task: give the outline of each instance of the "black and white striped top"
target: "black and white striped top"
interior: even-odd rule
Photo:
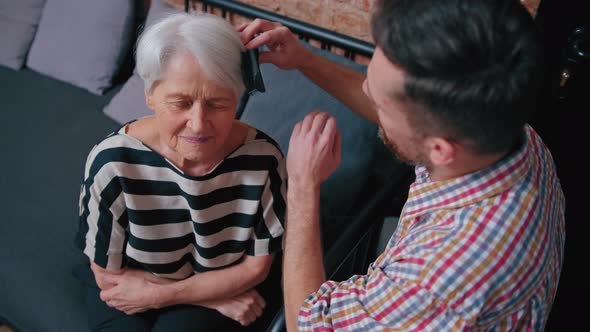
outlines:
[[[165,158],[135,138],[126,134],[124,126],[94,147],[88,156],[80,198],[80,221],[76,244],[96,264],[109,270],[118,270],[130,264],[163,277],[178,279],[186,278],[195,273],[222,268],[238,263],[244,255],[263,256],[281,249],[285,210],[286,174],[283,154],[276,143],[265,134],[251,127],[244,143],[231,153],[206,175],[196,177],[185,174]]]

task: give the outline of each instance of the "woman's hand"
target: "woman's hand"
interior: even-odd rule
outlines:
[[[160,307],[157,292],[157,284],[161,284],[173,282],[165,279],[156,277],[145,271],[133,270],[126,270],[121,275],[106,275],[102,276],[104,281],[115,286],[101,291],[100,297],[107,305],[125,313],[131,315]]]
[[[225,316],[238,322],[243,326],[249,325],[262,315],[263,310],[266,305],[264,300],[254,288],[240,295],[227,299],[210,301],[200,304],[201,305],[216,310]]]
[[[251,49],[258,48],[266,44],[270,51],[259,52],[259,63],[271,63],[284,70],[300,69],[308,63],[313,54],[312,52],[299,43],[297,37],[286,27],[278,23],[260,19],[256,19],[249,23],[245,23],[238,27],[238,31],[241,32],[241,39],[247,49]]]
[[[304,120],[296,124],[293,130],[289,145],[289,149],[287,157],[287,171],[289,179],[289,188],[293,187],[309,189],[319,189],[320,184],[328,178],[335,170],[339,166],[341,159],[341,134],[337,127],[335,118],[331,117],[328,113],[315,111],[307,115]]]

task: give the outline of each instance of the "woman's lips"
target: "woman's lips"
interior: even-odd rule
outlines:
[[[204,144],[208,142],[212,139],[212,136],[181,136],[182,139],[185,140],[190,143],[195,144]]]

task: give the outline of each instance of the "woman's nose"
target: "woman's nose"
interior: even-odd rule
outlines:
[[[207,121],[206,113],[204,109],[202,104],[196,101],[192,106],[189,112],[187,112],[188,116],[187,123],[187,127],[188,127],[196,132],[206,127]]]

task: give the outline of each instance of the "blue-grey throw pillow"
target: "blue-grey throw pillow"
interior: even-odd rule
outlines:
[[[37,29],[41,16],[45,2],[45,0],[0,0],[0,65],[15,69],[20,69],[24,63]]]
[[[371,170],[375,147],[379,142],[376,125],[355,114],[344,105],[305,77],[301,72],[295,70],[285,71],[269,64],[261,64],[261,70],[266,89],[266,93],[257,93],[251,97],[241,118],[245,122],[267,133],[277,141],[285,153],[288,151],[288,144],[294,125],[305,117],[309,112],[316,110],[326,111],[336,117],[338,125],[342,132],[342,161],[340,166],[336,171],[322,186],[321,198],[322,202],[322,212],[326,215],[345,215],[358,198]],[[312,48],[313,51],[328,59],[363,73],[367,70],[365,66],[355,63],[343,57],[327,51]]]
[[[135,0],[47,0],[40,22],[27,59],[27,66],[34,70],[53,78],[68,82],[96,94],[103,94],[107,89],[112,88],[113,80],[124,60],[131,46],[135,13]]]
[[[152,114],[151,110],[147,107],[144,94],[144,86],[143,82],[135,70],[132,75],[117,94],[112,98],[108,105],[104,108],[103,112],[108,116],[119,123],[122,124],[132,120]],[[166,16],[179,10],[161,2],[161,0],[152,0],[144,26],[148,27]]]

